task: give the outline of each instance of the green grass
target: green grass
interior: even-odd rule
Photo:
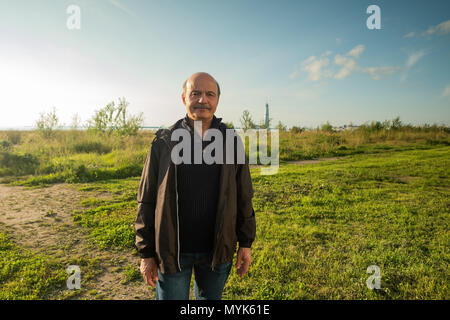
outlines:
[[[227,298],[295,299],[448,299],[450,295],[448,286],[449,240],[449,166],[450,147],[434,150],[401,152],[393,154],[361,155],[334,162],[302,166],[284,165],[276,176],[253,176],[256,195],[254,205],[258,220],[257,226],[259,238],[254,247],[254,262],[250,277],[240,283],[234,275],[228,290]],[[382,290],[369,291],[365,283],[368,276],[366,270],[369,265],[378,265],[381,270]]]
[[[79,186],[79,191],[101,191],[110,193],[115,196],[111,199],[107,199],[87,198],[81,201],[82,205],[89,208],[82,212],[77,212],[74,216],[74,221],[78,224],[91,229],[91,238],[102,248],[112,248],[110,247],[132,249],[134,245],[134,221],[136,214],[136,206],[137,186],[139,182],[139,178],[128,178],[130,179],[102,181],[88,184],[83,184]]]
[[[429,127],[389,130],[373,126],[344,132],[308,131],[300,133],[280,132],[280,169],[276,175],[262,176],[256,168],[251,170],[255,193],[254,204],[257,221],[257,236],[252,249],[253,260],[249,274],[240,280],[233,270],[224,292],[224,299],[450,299],[448,264],[450,259],[449,208],[450,185],[449,181],[450,143],[448,128]],[[42,186],[62,182],[73,183],[81,191],[90,193],[79,202],[83,209],[74,213],[73,220],[88,231],[93,244],[102,250],[134,250],[134,222],[137,211],[136,196],[141,170],[153,136],[153,132],[142,132],[133,137],[102,136],[82,131],[58,131],[49,139],[44,139],[36,132],[0,132],[0,175],[2,182],[28,186]],[[99,274],[99,261],[75,256],[71,261],[26,250],[15,244],[7,233],[0,233],[0,299],[76,298],[79,293],[63,290],[67,276],[64,269],[70,264],[83,266],[83,290],[90,290],[91,296],[100,298],[88,283]],[[381,269],[381,290],[368,290],[366,268],[375,264]],[[285,161],[317,158],[330,156],[343,156],[340,160],[306,165],[285,164]],[[123,270],[123,283],[129,283],[138,280],[137,268],[129,266]],[[105,197],[93,198],[91,192],[102,193]]]
[[[126,284],[132,282],[137,282],[142,281],[142,276],[139,270],[139,267],[135,265],[128,265],[125,269],[123,273],[124,274],[124,278],[121,282],[122,284]]]
[[[21,248],[14,243],[9,235],[4,232],[0,232],[0,300],[20,300],[43,299],[47,298],[54,291],[60,289],[65,285],[67,277],[64,266],[59,262],[52,258],[41,254],[37,254]]]
[[[353,155],[337,161],[308,165],[282,165],[278,174],[271,176],[260,176],[257,168],[251,170],[255,190],[254,205],[257,218],[257,238],[252,249],[253,259],[250,272],[242,281],[233,272],[223,294],[225,299],[448,299],[450,295],[448,284],[450,279],[448,270],[450,241],[449,234],[449,182],[450,146],[426,150],[414,150],[364,155]],[[77,221],[90,229],[93,240],[103,247],[133,248],[134,239],[132,228],[136,212],[135,196],[139,179],[133,178],[80,185],[80,190],[92,190],[105,191],[115,194],[114,200],[105,202],[84,201],[90,208],[74,217]],[[381,270],[381,290],[369,290],[365,283],[370,275],[365,272],[369,265],[378,265]]]

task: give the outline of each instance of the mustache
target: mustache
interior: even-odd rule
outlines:
[[[210,110],[212,108],[210,107],[205,105],[201,105],[200,104],[196,105],[192,108],[197,109],[203,108],[201,109],[206,109]]]

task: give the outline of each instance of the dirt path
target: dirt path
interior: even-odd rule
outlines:
[[[131,250],[111,251],[113,250],[103,251],[92,245],[88,238],[88,233],[84,228],[74,224],[72,216],[75,209],[82,209],[79,204],[82,198],[95,196],[95,193],[80,192],[70,185],[58,184],[47,188],[31,189],[0,185],[0,221],[13,236],[17,244],[34,252],[39,252],[56,258],[65,261],[80,259],[97,259],[99,269],[83,288],[82,280],[82,290],[72,298],[77,299],[153,299],[154,291],[140,281],[123,284],[124,276],[122,272],[125,267],[131,265],[138,267],[139,259]],[[83,267],[81,267],[81,275],[83,280]]]

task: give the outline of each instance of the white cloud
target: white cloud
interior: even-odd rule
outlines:
[[[321,77],[326,75],[323,70],[329,63],[329,59],[327,58],[316,58],[315,56],[311,56],[305,60],[301,63],[302,69],[303,70],[309,74],[308,78],[313,81],[318,81]]]
[[[378,80],[385,76],[390,75],[402,69],[401,67],[391,66],[365,67],[359,67],[356,61],[365,50],[365,46],[361,44],[353,48],[345,54],[335,54],[332,65],[327,57],[327,56],[331,55],[332,51],[326,51],[318,57],[312,56],[301,62],[301,70],[308,74],[308,79],[312,81],[318,81],[324,78],[333,78],[339,80],[345,79],[355,72],[360,72],[368,74],[375,80]],[[407,62],[410,66],[414,65],[426,53],[423,51],[412,53]],[[298,76],[301,72],[298,67],[288,76],[292,79]],[[336,72],[336,67],[333,70],[333,66],[339,66],[339,68]]]
[[[349,58],[348,58],[339,54],[338,54],[335,56],[334,63],[338,65],[343,65],[349,60],[351,59]]]
[[[299,73],[299,71],[297,67],[289,76],[290,79],[293,79],[297,77]]]
[[[390,75],[400,70],[401,69],[400,67],[390,66],[383,66],[381,67],[371,67],[361,68],[361,72],[367,73],[372,76],[372,79],[377,80],[381,79],[381,77]]]
[[[425,50],[422,50],[415,52],[409,55],[409,56],[406,63],[406,67],[409,68],[416,64],[426,53]]]
[[[357,70],[358,67],[355,60],[359,58],[359,56],[363,53],[365,49],[364,45],[360,44],[351,49],[345,56],[338,54],[335,57],[334,61],[335,65],[342,66],[340,70],[334,75],[334,78],[341,80],[351,75],[353,71]],[[348,56],[355,58],[353,59],[346,56]]]
[[[137,17],[136,16],[134,13],[121,3],[120,4],[119,0],[108,0],[112,5],[121,10],[129,15],[133,17]]]
[[[450,84],[446,86],[442,94],[442,96],[446,97],[450,97]]]
[[[405,64],[404,72],[401,78],[401,81],[405,81],[408,76],[408,73],[409,71],[421,58],[427,54],[428,53],[424,50],[420,50],[418,51],[413,53],[409,55]]]
[[[430,26],[427,30],[419,34],[420,33],[411,32],[403,36],[403,38],[412,38],[417,35],[418,36],[429,36],[437,34],[440,35],[445,35],[450,33],[450,20],[446,20],[448,21],[444,21],[439,24],[434,26]]]
[[[359,57],[365,49],[364,45],[357,45],[357,46],[350,50],[347,54],[348,56],[352,56],[356,58],[360,58]]]
[[[339,71],[334,77],[337,79],[343,79],[347,77],[354,71],[356,67],[356,62],[352,59],[338,54],[335,56],[334,63],[337,65],[342,66],[342,67]]]
[[[450,20],[447,20],[435,26],[430,26],[427,31],[423,32],[422,35],[431,35],[435,34],[444,35],[450,33]]]

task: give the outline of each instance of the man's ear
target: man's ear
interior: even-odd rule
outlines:
[[[184,105],[186,105],[185,97],[184,93],[182,93],[181,98]]]

